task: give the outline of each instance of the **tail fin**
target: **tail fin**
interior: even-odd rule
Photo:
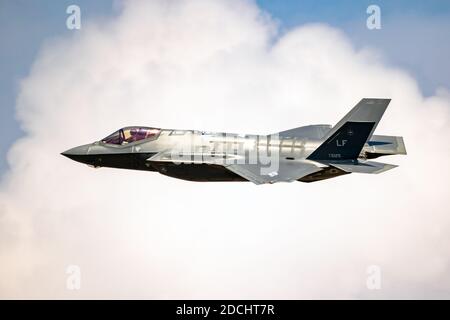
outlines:
[[[372,135],[387,107],[391,99],[372,99],[364,98],[343,118],[334,126],[324,138],[322,144],[306,159],[315,160],[352,160],[357,159],[364,145]]]

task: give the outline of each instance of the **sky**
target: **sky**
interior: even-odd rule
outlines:
[[[430,169],[430,159],[446,159],[450,154],[448,145],[450,96],[448,36],[450,7],[447,1],[381,1],[381,30],[368,30],[366,7],[373,2],[329,1],[171,1],[79,1],[83,22],[81,30],[67,30],[65,9],[72,1],[0,1],[0,82],[1,122],[0,249],[0,297],[51,298],[448,298],[450,294],[450,256],[447,182],[450,176],[447,166]],[[119,128],[131,124],[176,128],[266,134],[308,124],[335,122],[363,97],[392,97],[392,102],[376,133],[404,136],[409,155],[385,160],[401,166],[382,175],[352,175],[312,184],[295,183],[266,186],[238,183],[199,184],[171,179],[156,174],[108,169],[93,170],[60,157],[60,151],[101,138]],[[371,291],[366,287],[367,271],[371,265],[381,269],[383,288]],[[79,266],[82,276],[81,290],[69,290],[66,285],[68,267]]]
[[[261,9],[267,12],[279,25],[281,34],[296,26],[307,23],[325,23],[338,28],[345,32],[356,47],[370,46],[377,49],[389,63],[410,72],[418,82],[424,95],[432,95],[438,87],[450,87],[449,73],[450,69],[447,57],[450,53],[450,45],[448,39],[448,28],[450,12],[450,2],[441,0],[427,1],[348,1],[311,0],[301,1],[265,1],[261,0],[257,2]],[[2,0],[0,4],[0,36],[2,43],[0,50],[0,105],[0,133],[3,138],[0,143],[0,173],[4,173],[8,166],[6,155],[13,142],[24,134],[15,118],[15,102],[20,81],[26,76],[39,50],[45,42],[55,37],[66,37],[75,31],[66,29],[65,22],[67,15],[64,10],[71,4],[78,4],[82,9],[83,19],[99,19],[117,15],[120,9],[120,1],[105,0],[93,1],[56,1],[52,0],[26,1],[14,1]],[[379,5],[382,9],[382,29],[374,31],[366,28],[365,22],[367,18],[366,9],[372,3]]]

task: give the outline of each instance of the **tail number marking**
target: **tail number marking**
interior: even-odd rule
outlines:
[[[341,154],[328,154],[329,158],[341,158]]]

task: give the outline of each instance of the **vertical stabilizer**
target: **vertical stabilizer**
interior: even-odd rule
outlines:
[[[323,140],[324,142],[306,159],[317,160],[352,160],[357,159],[365,143],[369,140],[383,115],[391,99],[380,99],[364,98],[343,118],[330,130]]]

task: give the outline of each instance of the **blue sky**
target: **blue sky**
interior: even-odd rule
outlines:
[[[258,4],[279,22],[281,33],[298,25],[308,23],[326,23],[343,30],[351,40],[356,48],[367,46],[375,47],[383,54],[388,63],[405,69],[415,77],[424,95],[432,95],[438,87],[450,88],[450,64],[447,60],[450,55],[450,47],[448,39],[450,20],[450,1],[408,1],[404,0],[388,1],[351,1],[347,0],[335,1],[316,0],[298,1],[278,1],[258,0]],[[67,5],[74,4],[80,5],[82,12],[82,21],[118,14],[117,2],[111,0],[83,1],[63,1],[49,0],[27,1],[0,0],[0,105],[0,133],[2,137],[0,144],[0,173],[4,173],[7,167],[6,154],[13,142],[23,134],[16,121],[14,107],[20,79],[26,76],[39,49],[46,40],[58,36],[69,36],[71,32],[65,26]],[[376,4],[381,7],[382,30],[367,30],[366,25],[366,7],[371,4]]]
[[[0,73],[2,173],[8,172],[0,187],[0,256],[3,263],[0,278],[0,295],[9,298],[285,298],[448,298],[450,293],[450,222],[447,184],[450,168],[441,167],[438,180],[429,174],[430,159],[450,158],[450,147],[446,140],[450,133],[449,40],[450,20],[447,2],[373,1],[381,7],[381,30],[367,30],[367,2],[275,1],[258,3],[279,25],[255,18],[259,12],[251,0],[127,0],[120,12],[121,0],[87,1],[0,1]],[[59,156],[60,151],[101,138],[124,125],[142,125],[230,132],[268,133],[310,124],[335,123],[362,97],[392,97],[392,102],[375,134],[403,136],[408,154],[385,160],[400,167],[378,175],[354,174],[312,184],[277,184],[258,187],[248,183],[203,184],[171,179],[163,175],[129,170],[92,169]],[[66,30],[66,6],[77,3],[82,9],[82,30]],[[67,290],[66,269],[74,265],[83,269],[82,291]],[[374,292],[367,285],[367,269],[373,266],[381,267],[383,290]],[[21,132],[14,118],[15,98],[19,94],[17,118],[27,132]],[[10,145],[11,172],[6,171],[4,155]],[[218,286],[210,279],[222,279],[226,286]],[[380,201],[366,201],[374,193]],[[267,39],[273,45],[268,52]]]

